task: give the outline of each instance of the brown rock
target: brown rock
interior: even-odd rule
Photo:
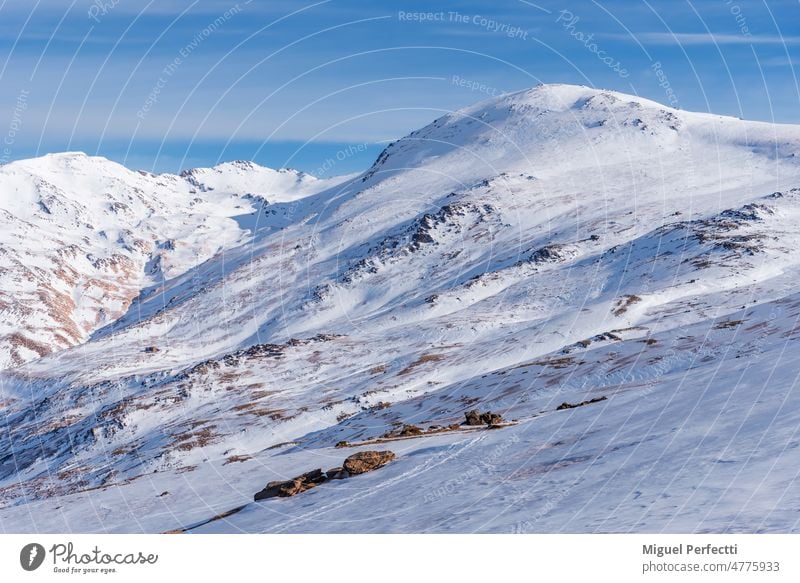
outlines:
[[[465,414],[466,420],[465,425],[470,426],[474,426],[487,425],[491,426],[503,423],[503,419],[501,415],[490,412],[481,413],[477,410],[470,410]]]
[[[578,403],[574,403],[564,402],[555,409],[557,410],[564,410],[571,409],[602,401],[607,400],[607,396],[600,396],[602,397],[597,397],[584,401]]]
[[[483,425],[484,423],[482,422],[480,413],[476,410],[471,410],[465,413],[466,420],[464,424],[470,426],[474,426]]]
[[[351,475],[359,475],[376,469],[388,463],[396,457],[394,453],[390,451],[365,451],[351,455],[344,461],[343,468]]]
[[[415,436],[420,435],[424,432],[420,427],[413,425],[403,425],[403,426],[399,433],[400,436]]]
[[[290,481],[271,481],[263,489],[254,495],[254,501],[258,501],[260,500],[284,495],[282,486],[290,484]]]
[[[254,500],[257,501],[273,497],[290,497],[304,491],[312,488],[326,480],[326,476],[321,469],[316,469],[286,481],[273,481],[268,483],[264,489],[254,495]]]
[[[485,424],[491,426],[497,425],[503,423],[504,421],[501,415],[490,412],[486,412],[480,416],[480,420]]]

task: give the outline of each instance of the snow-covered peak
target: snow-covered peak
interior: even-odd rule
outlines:
[[[657,109],[671,109],[657,102],[644,98],[615,91],[593,88],[582,85],[560,84],[543,84],[531,88],[510,93],[487,99],[467,107],[457,112],[466,115],[480,115],[483,111],[491,108],[500,109],[510,106],[526,106],[540,112],[561,112],[572,109],[584,109],[588,108],[605,109],[613,107],[637,107]]]
[[[0,274],[0,369],[16,366],[54,351],[85,342],[94,331],[117,320],[144,288],[176,277],[211,258],[224,249],[244,244],[263,223],[264,208],[270,203],[297,200],[336,183],[336,179],[321,180],[294,170],[274,170],[246,162],[232,162],[208,169],[190,171],[181,176],[133,171],[108,159],[79,152],[64,152],[0,165]]]
[[[100,156],[90,156],[83,152],[75,151],[71,152],[49,153],[33,158],[13,161],[1,166],[0,171],[5,172],[23,171],[35,174],[54,172],[76,171],[83,172],[89,171],[96,172],[100,171],[105,172],[111,171],[125,173],[132,172],[121,164]]]
[[[327,179],[319,179],[304,172],[288,168],[274,169],[262,166],[250,161],[233,161],[220,164],[210,168],[197,168],[182,172],[181,176],[201,190],[205,191],[213,190],[244,195],[248,194],[262,197],[271,202],[290,202],[310,195],[340,183],[349,177],[344,176]]]
[[[681,111],[638,96],[581,86],[545,85],[488,99],[443,116],[387,147],[366,175],[372,185],[399,172],[427,171],[430,181],[441,183],[490,178],[504,172],[528,171],[538,175],[597,170],[618,163],[635,164],[661,159],[686,150],[702,151],[711,148],[723,156],[744,145],[770,158],[793,159],[800,151],[800,126],[743,121],[737,118]]]

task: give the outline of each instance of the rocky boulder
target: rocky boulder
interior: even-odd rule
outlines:
[[[607,396],[600,396],[602,397],[597,397],[587,400],[581,402],[575,403],[564,402],[556,408],[557,411],[571,409],[607,400]]]
[[[316,469],[289,480],[273,481],[268,483],[265,488],[254,495],[255,501],[276,497],[290,497],[315,487],[320,484],[329,480],[345,479],[352,475],[356,475],[371,471],[384,466],[396,457],[392,451],[365,451],[349,456],[344,462],[342,467],[336,467],[324,472],[320,469]]]
[[[268,483],[264,489],[254,495],[254,501],[275,497],[290,497],[312,488],[323,482],[327,479],[326,474],[320,469],[316,469],[286,481],[273,481]]]
[[[407,437],[414,436],[418,436],[423,434],[423,430],[419,427],[414,425],[404,425],[400,431],[398,436]]]
[[[481,420],[487,425],[491,427],[498,425],[504,422],[504,420],[501,415],[490,412],[487,412],[481,415]]]
[[[392,461],[396,457],[394,453],[390,451],[365,451],[351,455],[344,461],[343,468],[351,475],[359,475],[374,470],[383,466]]]
[[[463,425],[472,426],[476,426],[487,425],[492,426],[500,424],[504,422],[502,416],[488,411],[484,413],[481,413],[477,410],[471,410],[465,413],[466,420]]]
[[[471,410],[465,413],[466,420],[464,424],[468,426],[474,426],[483,425],[479,411],[475,410]]]

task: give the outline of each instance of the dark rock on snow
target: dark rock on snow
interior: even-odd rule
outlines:
[[[470,426],[474,426],[483,425],[480,418],[480,413],[476,410],[471,410],[465,413],[466,420],[464,424]]]
[[[601,396],[602,397],[597,397],[584,401],[577,403],[572,403],[564,402],[555,409],[557,410],[562,410],[571,409],[602,401],[607,400],[607,397]]]
[[[501,415],[493,413],[489,411],[481,414],[476,410],[471,410],[465,413],[466,420],[464,425],[471,426],[476,426],[487,425],[491,426],[503,423],[503,419]]]
[[[289,480],[269,482],[266,487],[254,495],[254,501],[277,497],[290,497],[315,487],[328,480],[343,479],[377,469],[387,464],[396,457],[392,451],[364,451],[349,456],[344,462],[343,467],[337,467],[324,472],[320,469],[316,469]]]
[[[414,425],[404,425],[400,431],[399,435],[404,437],[409,436],[417,436],[423,434],[423,430],[421,428]]]
[[[257,501],[268,498],[277,497],[290,497],[304,491],[312,488],[323,482],[327,479],[321,469],[316,469],[296,477],[290,480],[269,482],[265,488],[254,495],[254,500]]]
[[[344,469],[351,475],[359,475],[376,469],[385,465],[391,461],[396,457],[394,453],[390,451],[364,451],[352,455],[347,458],[343,465]]]

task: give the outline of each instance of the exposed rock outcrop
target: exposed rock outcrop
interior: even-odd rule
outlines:
[[[283,481],[273,481],[268,483],[265,488],[255,494],[254,501],[275,497],[290,497],[312,488],[327,480],[326,474],[320,469],[316,469],[289,480]]]
[[[465,413],[466,420],[465,420],[464,425],[471,426],[479,426],[483,425],[494,426],[503,423],[504,421],[501,415],[488,411],[484,413],[481,413],[477,410],[471,410]]]
[[[601,396],[602,397],[597,397],[577,403],[572,403],[564,402],[555,409],[557,410],[562,410],[571,409],[602,401],[607,400],[607,397]]]
[[[291,497],[310,489],[329,480],[345,479],[351,476],[368,472],[380,468],[395,459],[396,455],[390,451],[364,451],[349,456],[344,462],[342,467],[336,467],[324,472],[320,469],[316,469],[303,474],[289,480],[270,481],[263,489],[254,495],[254,501],[277,497]]]
[[[351,475],[359,475],[380,468],[395,459],[396,455],[390,451],[363,451],[350,456],[344,461],[343,468]]]
[[[418,436],[424,434],[423,430],[419,427],[414,425],[404,425],[398,434],[403,437],[414,436]]]

